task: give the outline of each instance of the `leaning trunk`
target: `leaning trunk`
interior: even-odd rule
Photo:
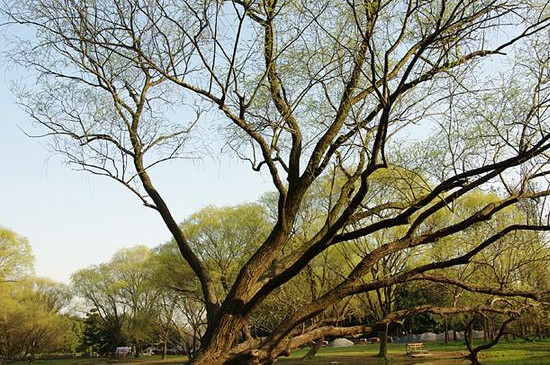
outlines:
[[[474,318],[469,322],[465,335],[465,340],[469,353],[466,357],[474,365],[480,364],[478,357],[478,353],[483,350],[487,350],[491,348],[496,345],[501,337],[504,333],[506,326],[515,319],[515,317],[511,317],[506,320],[502,323],[498,332],[494,338],[490,341],[482,344],[474,348],[473,345],[473,338],[472,334]]]
[[[314,342],[308,351],[304,356],[302,359],[304,360],[313,358],[322,346],[322,345],[324,341],[324,337],[321,337],[321,338],[315,341]]]

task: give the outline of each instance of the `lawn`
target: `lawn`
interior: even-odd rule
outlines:
[[[509,365],[517,365],[521,364],[530,365],[550,365],[550,341],[543,341],[528,343],[521,341],[501,342],[490,350],[481,353],[480,357],[482,364]],[[369,364],[385,364],[384,360],[376,357],[378,350],[378,345],[373,344],[369,345],[358,345],[346,348],[322,348],[315,358],[305,362],[299,360],[307,350],[296,351],[288,358],[279,360],[281,365],[328,365],[332,362],[336,362],[340,365]],[[426,343],[427,348],[432,356],[424,358],[413,359],[405,355],[405,344],[389,343],[389,353],[390,363],[403,364],[445,364],[450,365],[470,363],[461,359],[462,355],[467,352],[464,342],[458,341],[447,344],[441,343]]]
[[[287,358],[283,358],[278,361],[278,365],[332,365],[360,365],[370,365],[385,364],[384,360],[375,356],[378,350],[378,345],[372,344],[368,345],[357,345],[345,348],[322,348],[314,359],[302,361],[301,357],[305,354],[306,349],[296,351]],[[493,365],[550,365],[550,341],[541,341],[529,343],[521,341],[501,342],[490,350],[481,353],[482,364]],[[389,352],[390,364],[405,365],[413,364],[450,365],[465,365],[470,363],[461,359],[461,355],[467,352],[463,342],[452,342],[448,344],[440,343],[427,343],[426,346],[432,356],[424,358],[415,359],[405,356],[405,344],[389,343]],[[168,356],[166,360],[161,360],[159,356],[147,356],[137,359],[132,358],[118,359],[74,359],[52,360],[36,360],[32,364],[41,365],[59,365],[130,364],[149,365],[172,364],[182,364],[188,359],[183,356]],[[18,362],[17,365],[27,364],[27,362]]]
[[[128,357],[119,359],[99,358],[82,358],[66,359],[44,360],[35,360],[31,363],[34,365],[101,365],[112,365],[121,364],[128,365],[132,364],[149,365],[172,364],[182,364],[186,362],[187,356],[168,355],[166,359],[162,361],[161,356],[154,355],[152,356],[145,356],[138,358]],[[21,361],[19,362],[11,363],[14,365],[28,365],[28,361]]]

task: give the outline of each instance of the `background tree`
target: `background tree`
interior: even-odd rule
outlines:
[[[82,352],[87,353],[91,356],[95,353],[104,355],[109,353],[112,349],[112,343],[111,336],[112,332],[107,323],[100,316],[96,308],[92,308],[87,312],[83,322],[83,330],[81,342]]]
[[[189,357],[193,357],[200,344],[200,339],[205,329],[205,308],[200,289],[200,284],[192,270],[179,253],[178,247],[171,241],[156,248],[153,259],[156,267],[154,283],[161,289],[161,300],[160,304],[161,326],[163,330],[163,348],[167,348],[169,343],[174,348],[184,348]],[[170,331],[174,331],[170,337]]]
[[[33,261],[33,257],[30,245],[26,239],[18,235],[14,232],[6,228],[0,227],[0,283],[20,278],[27,275],[32,274]]]
[[[153,281],[155,268],[148,264],[152,252],[144,246],[137,246],[130,249],[122,249],[115,254],[110,262],[80,270],[72,275],[73,288],[78,295],[85,299],[87,307],[91,309],[86,322],[86,331],[93,336],[98,335],[103,341],[99,351],[107,351],[102,353],[114,353],[117,346],[125,345],[127,341],[132,344],[135,351],[135,356],[139,356],[145,344],[151,342],[156,335],[154,329],[157,323],[157,300],[159,296],[159,290]]]
[[[28,357],[32,358],[39,353],[61,352],[72,352],[77,341],[77,334],[75,330],[75,320],[61,312],[67,308],[72,297],[70,292],[65,285],[48,280],[32,276],[33,270],[33,258],[30,246],[26,239],[9,230],[1,228],[0,233],[0,360],[18,360]]]
[[[239,268],[244,264],[269,233],[269,228],[266,213],[260,205],[254,204],[240,204],[240,205],[217,208],[211,206],[204,208],[193,214],[181,224],[181,228],[186,236],[191,247],[196,251],[198,255],[209,267],[213,280],[221,285],[217,290],[219,296],[224,297],[230,289],[238,273]]]
[[[85,333],[89,333],[93,338],[97,332],[103,340],[98,349],[102,355],[114,352],[117,346],[123,345],[125,341],[123,333],[123,324],[125,313],[118,303],[116,284],[108,274],[108,270],[106,265],[79,270],[71,276],[72,286],[76,295],[86,300],[90,315],[85,323]]]

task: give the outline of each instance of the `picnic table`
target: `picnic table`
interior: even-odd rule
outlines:
[[[425,348],[424,343],[407,343],[406,346],[406,355],[423,354],[427,354],[428,350]]]

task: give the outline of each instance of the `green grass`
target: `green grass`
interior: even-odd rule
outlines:
[[[521,364],[530,365],[550,365],[550,341],[541,341],[530,343],[522,341],[513,341],[511,342],[502,342],[491,349],[480,353],[480,359],[483,364],[508,365],[517,365]],[[341,365],[368,364],[384,364],[384,360],[375,357],[378,351],[378,344],[358,345],[346,348],[322,348],[314,359],[304,362],[299,359],[306,353],[305,349],[294,352],[289,358],[279,360],[282,365],[327,365],[331,362],[337,362]],[[457,341],[448,344],[440,343],[425,343],[426,347],[432,356],[421,359],[411,359],[405,355],[405,344],[391,343],[388,348],[390,363],[401,364],[413,364],[426,362],[432,364],[468,364],[469,362],[461,359],[461,354],[466,354],[467,350],[463,342]]]
[[[150,356],[143,356],[136,359],[131,356],[119,359],[99,358],[84,358],[64,359],[36,360],[32,361],[32,365],[91,365],[110,364],[108,365],[125,364],[127,365],[132,364],[150,365],[167,364],[182,364],[186,362],[187,358],[186,356],[172,355],[168,355],[165,360],[161,360],[161,355],[154,355]],[[28,364],[28,361],[20,361],[11,364],[20,365]]]
[[[550,340],[530,342],[519,341],[501,342],[490,350],[482,352],[480,357],[483,364],[492,365],[550,365]],[[336,362],[340,365],[370,365],[385,364],[384,360],[376,357],[379,345],[373,344],[341,348],[322,348],[312,360],[300,361],[308,349],[297,350],[287,358],[281,358],[277,364],[282,365],[328,365],[332,362]],[[463,342],[459,341],[447,344],[441,343],[425,343],[426,347],[432,356],[421,359],[413,359],[405,355],[405,344],[390,343],[388,347],[390,360],[390,364],[403,365],[421,364],[446,365],[466,365],[470,362],[462,360],[461,355],[467,352]],[[82,359],[36,360],[31,364],[40,365],[65,365],[136,364],[143,365],[182,364],[188,359],[183,356],[168,356],[166,360],[161,360],[159,356],[147,356],[136,359],[129,357],[122,359]],[[27,362],[16,362],[17,365],[27,364]]]
[[[482,359],[487,359],[486,364],[518,364],[541,365],[550,364],[550,342],[548,341],[527,342],[519,341],[514,341],[512,342],[501,342],[493,348],[485,353],[482,353]]]

